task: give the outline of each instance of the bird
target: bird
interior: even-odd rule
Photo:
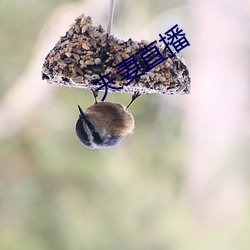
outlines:
[[[133,95],[130,103],[126,107],[121,104],[105,101],[98,102],[97,100],[98,92],[91,89],[94,96],[95,100],[94,104],[87,108],[84,112],[78,104],[79,116],[75,126],[76,134],[82,144],[87,147],[93,149],[107,148],[111,148],[117,146],[121,141],[125,137],[133,132],[135,124],[134,118],[132,114],[128,110],[129,106],[141,95],[137,92]]]

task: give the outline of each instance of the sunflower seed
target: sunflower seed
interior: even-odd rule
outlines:
[[[82,47],[83,49],[88,50],[90,49],[88,45],[84,43],[83,42]]]

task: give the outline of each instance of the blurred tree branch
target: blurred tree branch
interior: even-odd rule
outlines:
[[[250,14],[245,10],[244,1],[232,1],[216,0],[208,1],[193,0],[193,21],[196,25],[197,33],[193,43],[194,53],[192,68],[192,96],[189,100],[186,121],[188,126],[186,130],[188,138],[187,143],[187,179],[185,192],[196,212],[201,212],[201,216],[207,222],[217,223],[230,220],[232,216],[239,214],[246,200],[242,173],[239,169],[241,165],[238,154],[239,150],[238,146],[242,144],[247,132],[248,123],[246,109],[248,103],[249,79],[248,70],[249,66],[247,62],[249,58],[246,49],[249,45],[249,26],[247,32],[245,23],[250,21]]]

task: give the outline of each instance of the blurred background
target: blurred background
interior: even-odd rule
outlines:
[[[181,0],[175,1],[155,0],[117,0],[112,34],[122,39],[147,40],[153,41],[176,24],[184,31],[191,46],[181,51],[190,71],[192,82],[191,94],[186,96],[171,96],[149,95],[140,97],[130,109],[136,120],[135,134],[129,136],[115,149],[91,150],[82,146],[75,135],[74,126],[78,117],[77,104],[85,108],[94,102],[90,91],[49,85],[41,80],[41,70],[44,58],[78,15],[82,13],[92,16],[94,24],[106,27],[109,0],[72,1],[68,0],[1,0],[0,5],[0,219],[0,250],[108,250],[112,249],[127,250],[223,250],[250,250],[250,92],[249,88],[250,48],[250,0]],[[124,94],[109,94],[107,100],[127,104],[132,96]]]

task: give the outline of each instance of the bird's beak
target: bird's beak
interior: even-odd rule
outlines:
[[[80,114],[80,118],[86,118],[85,114],[79,105],[78,104],[78,109]]]

